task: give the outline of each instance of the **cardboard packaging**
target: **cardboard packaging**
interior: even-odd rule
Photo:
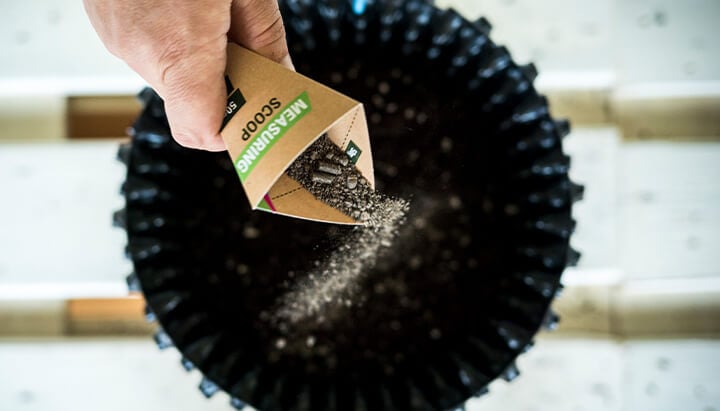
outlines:
[[[285,173],[289,165],[317,139],[326,133],[329,139],[344,151],[370,185],[374,188],[374,172],[365,112],[362,104],[304,76],[238,45],[229,44],[226,77],[228,100],[221,133],[252,208],[304,219],[343,224],[358,224],[354,219],[318,200],[313,195]]]

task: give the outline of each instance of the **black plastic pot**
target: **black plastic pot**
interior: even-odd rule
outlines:
[[[291,284],[290,271],[299,279],[313,260],[329,251],[347,228],[251,212],[227,154],[202,152],[179,147],[171,138],[161,100],[149,89],[140,94],[146,107],[132,128],[132,143],[119,152],[129,171],[123,189],[127,207],[116,214],[116,222],[126,228],[135,273],[129,278],[130,287],[144,292],[150,318],[157,318],[162,328],[155,337],[161,346],[176,345],[188,368],[197,367],[205,376],[200,388],[207,396],[222,388],[233,396],[232,404],[241,409],[246,402],[261,410],[442,410],[459,408],[469,397],[486,393],[486,386],[499,375],[512,380],[518,373],[513,360],[531,346],[534,335],[544,325],[552,327],[558,319],[547,309],[560,286],[560,277],[567,264],[576,262],[579,256],[568,244],[574,225],[570,209],[583,190],[568,179],[569,158],[563,154],[562,139],[569,131],[568,123],[551,119],[546,100],[534,90],[535,67],[515,65],[507,51],[488,39],[489,24],[484,20],[469,22],[452,10],[441,10],[422,0],[359,2],[283,0],[281,5],[297,70],[366,103],[379,191],[412,199],[411,213],[391,253],[362,280],[363,304],[344,310],[342,320],[288,337],[262,318]]]

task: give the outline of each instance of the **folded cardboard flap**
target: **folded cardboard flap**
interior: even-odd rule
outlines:
[[[316,140],[324,134],[345,153],[373,188],[374,174],[366,117],[362,104],[327,87],[238,45],[229,44],[226,77],[228,100],[221,133],[252,208],[304,219],[345,224],[357,224],[355,220],[317,199],[297,182],[285,174],[287,167]]]

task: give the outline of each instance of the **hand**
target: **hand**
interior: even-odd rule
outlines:
[[[219,132],[226,105],[226,92],[223,78],[226,65],[226,53],[228,41],[236,42],[292,69],[283,24],[276,0],[84,0],[85,9],[98,35],[110,52],[123,60],[152,86],[164,100],[167,115],[173,136],[183,146],[221,152],[226,149]]]

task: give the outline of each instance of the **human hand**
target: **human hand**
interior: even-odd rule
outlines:
[[[282,20],[276,0],[83,0],[89,18],[100,38],[110,52],[123,60],[152,86],[164,100],[166,112],[173,136],[183,146],[214,151],[221,151],[227,149],[219,133],[226,102],[224,75],[228,41],[236,42],[292,69]]]

